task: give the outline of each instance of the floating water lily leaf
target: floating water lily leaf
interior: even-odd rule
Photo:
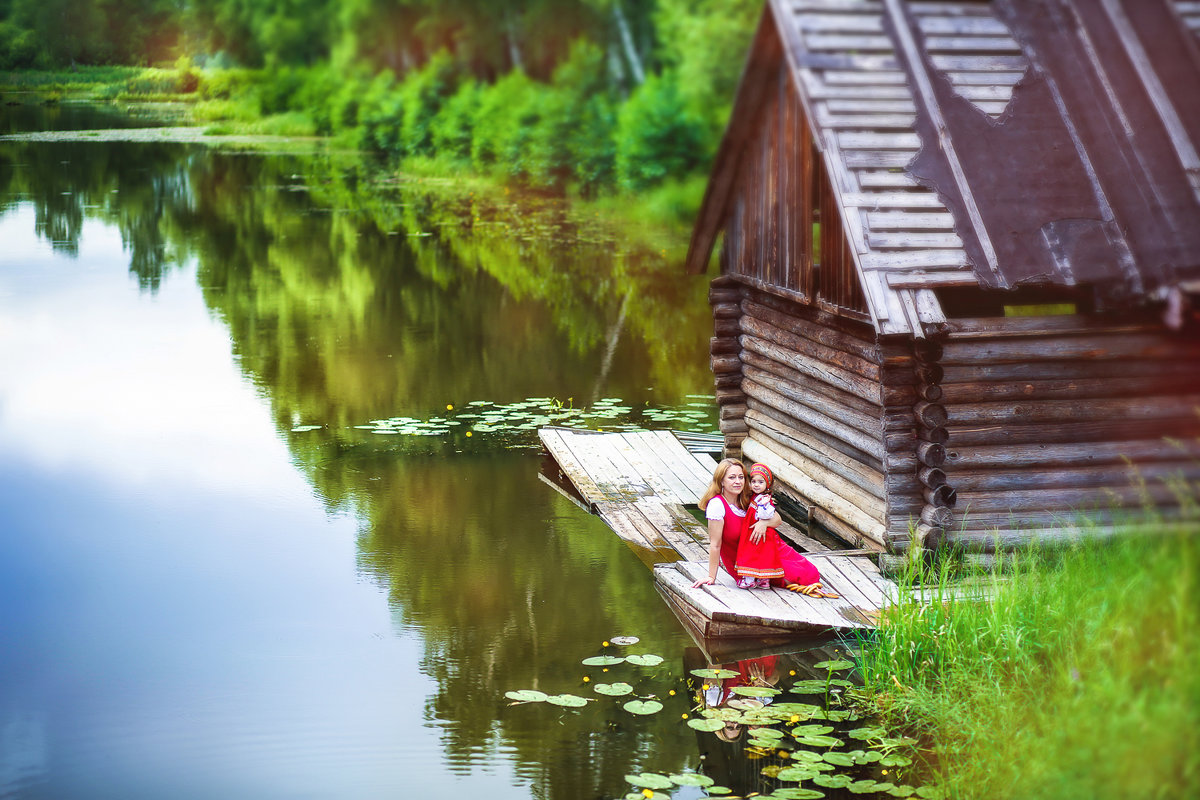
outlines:
[[[690,674],[703,678],[712,679],[723,679],[737,677],[738,672],[719,668],[712,669],[694,669],[690,671]]]
[[[755,736],[759,738],[778,740],[783,738],[785,734],[783,732],[773,728],[764,728],[759,730],[755,731]]]
[[[538,702],[547,701],[548,694],[535,690],[517,690],[515,691],[509,691],[504,694],[506,698],[519,702]]]
[[[724,727],[725,723],[719,719],[689,718],[686,724],[692,728],[700,731],[713,732]]]
[[[830,721],[842,721],[851,718],[853,712],[840,710],[826,710],[824,714],[824,718]]]
[[[734,708],[719,707],[721,708],[704,708],[700,713],[707,718],[728,721],[740,721],[742,717],[742,712]]]
[[[812,779],[819,773],[809,765],[805,765],[791,766],[780,770],[776,776],[778,780],[787,781],[793,781],[798,782]]]
[[[915,793],[926,800],[941,800],[943,796],[942,790],[938,787],[930,785],[920,787],[915,790]]]
[[[583,659],[582,664],[589,666],[608,666],[624,662],[625,657],[602,655],[600,656],[595,656]]]
[[[724,786],[714,785],[706,788],[706,792],[711,795],[724,795],[731,794],[732,790]]]
[[[652,789],[666,789],[670,788],[674,785],[670,779],[664,775],[657,773],[650,773],[644,772],[637,775],[626,775],[625,780],[635,786],[639,786]]]
[[[808,679],[795,682],[792,687],[793,691],[800,694],[822,694],[826,692],[827,686],[827,681],[823,679]]]
[[[805,787],[787,787],[775,790],[772,794],[763,796],[767,798],[780,798],[780,800],[816,800],[824,797],[824,793],[818,790]]]
[[[890,793],[891,790],[897,788],[894,784],[890,782],[877,782],[874,788],[876,792],[883,792]]]
[[[813,782],[818,785],[829,788],[844,788],[854,781],[849,775],[839,774],[819,774],[813,778]]]
[[[793,702],[773,703],[772,709],[777,712],[788,716],[797,715],[809,720],[813,715],[821,711],[820,707],[812,704]]]
[[[670,780],[677,785],[684,786],[696,786],[705,787],[712,786],[715,782],[712,778],[698,773],[681,773],[669,775]]]
[[[796,725],[792,730],[792,735],[796,737],[801,736],[815,736],[824,735],[830,733],[834,730],[833,726],[817,724],[807,724],[803,725]]]
[[[546,697],[546,702],[556,705],[566,707],[581,707],[586,706],[588,699],[570,694],[561,694]]]
[[[830,686],[847,687],[851,687],[855,685],[851,682],[841,678],[830,678],[828,682]]]
[[[781,690],[769,687],[747,686],[737,686],[730,689],[734,693],[746,697],[756,697],[760,698],[773,696],[779,694]]]
[[[916,791],[913,786],[903,785],[896,786],[889,790],[887,793],[893,796],[902,798],[911,796]]]
[[[818,736],[809,735],[796,737],[797,742],[806,745],[816,747],[834,747],[842,745],[843,741],[834,737],[817,735]]]
[[[911,765],[912,759],[903,755],[893,754],[891,755],[883,756],[880,761],[881,766],[888,767],[901,767]]]
[[[760,774],[771,778],[775,778],[779,772],[786,768],[784,765],[774,764],[776,765],[770,765],[765,767],[760,770]]]
[[[863,727],[851,730],[846,734],[852,738],[863,740],[881,738],[886,735],[886,731],[883,727],[874,726],[872,727]]]
[[[876,791],[877,783],[873,780],[860,780],[848,784],[845,788],[852,793],[857,794],[864,794]]]
[[[633,693],[633,688],[630,684],[622,682],[609,684],[599,683],[593,686],[594,691],[598,693],[610,696],[621,696]]]
[[[638,700],[633,700],[624,704],[623,708],[631,713],[642,715],[647,715],[655,713],[663,709],[663,703],[653,700],[648,700],[644,701]]]
[[[626,646],[636,644],[641,640],[636,636],[614,636],[609,640],[613,645]]]
[[[823,753],[823,759],[829,763],[839,766],[853,766],[855,762],[854,758],[846,753],[834,751]]]
[[[882,754],[877,751],[872,750],[864,753],[860,758],[860,763],[873,763],[881,761],[883,757]]]
[[[796,750],[791,755],[793,760],[813,763],[820,762],[824,759],[821,754],[807,750]]]
[[[747,740],[747,744],[756,747],[762,748],[765,750],[773,750],[777,744],[777,740],[762,738],[752,735]]]
[[[762,701],[750,698],[740,697],[729,700],[727,705],[732,708],[738,709],[744,711],[761,709],[763,706]]]
[[[633,654],[625,657],[627,662],[640,666],[657,666],[663,662],[663,657],[653,654]]]
[[[817,669],[838,670],[853,669],[854,663],[846,660],[825,660],[812,665]]]

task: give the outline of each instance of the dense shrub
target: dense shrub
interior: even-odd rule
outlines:
[[[371,80],[357,106],[358,143],[362,147],[390,155],[401,152],[400,132],[403,115],[403,95],[393,73],[386,69]]]
[[[431,124],[441,106],[454,91],[457,71],[453,59],[447,51],[443,50],[435,54],[423,67],[408,74],[403,82],[402,93],[402,114],[400,140],[403,155],[429,155],[432,151]]]
[[[704,135],[699,121],[686,109],[673,74],[650,76],[630,97],[619,112],[616,139],[616,166],[618,182],[623,189],[638,191],[654,185],[670,176],[681,177],[699,165],[704,159]]]
[[[35,31],[30,30],[23,30],[8,21],[0,21],[0,70],[28,69],[35,66],[38,54]]]
[[[530,147],[535,128],[540,118],[540,105],[546,98],[547,87],[532,80],[521,71],[513,71],[483,91],[473,127],[471,157],[474,167],[482,169],[497,167],[505,174],[515,177],[528,175]]]
[[[446,100],[430,123],[430,131],[433,151],[440,156],[447,156],[456,160],[469,161],[471,156],[472,132],[472,125],[483,94],[483,88],[477,81],[469,80],[462,83],[454,94]]]

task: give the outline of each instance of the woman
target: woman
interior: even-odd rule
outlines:
[[[737,459],[725,459],[719,462],[714,472],[712,482],[700,500],[700,506],[705,512],[708,522],[709,544],[709,563],[708,578],[694,583],[693,587],[715,584],[719,567],[723,565],[729,574],[736,575],[735,566],[738,544],[742,535],[749,495],[744,466]],[[782,519],[777,512],[773,518],[757,521],[747,533],[752,543],[757,543],[765,537],[767,529],[782,524]]]
[[[739,541],[743,535],[748,536],[751,543],[756,544],[766,538],[768,528],[776,528],[783,523],[778,511],[768,519],[755,521],[753,525],[746,526],[746,511],[750,497],[744,465],[736,459],[724,459],[716,466],[711,483],[698,504],[705,512],[708,522],[709,544],[709,562],[708,577],[694,583],[693,588],[714,584],[721,565],[732,576],[736,575],[736,560]],[[777,545],[779,558],[785,574],[782,583],[787,589],[818,597],[837,598],[835,594],[822,589],[818,570],[809,560],[779,539]]]

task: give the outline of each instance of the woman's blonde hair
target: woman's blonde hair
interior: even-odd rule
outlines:
[[[710,500],[721,493],[721,486],[728,470],[735,465],[742,469],[744,477],[747,471],[741,461],[731,458],[726,458],[719,462],[714,471],[712,481],[700,499],[699,505],[702,510],[706,508]],[[749,490],[748,481],[743,484],[743,488],[737,499],[738,507],[743,510],[749,505]]]

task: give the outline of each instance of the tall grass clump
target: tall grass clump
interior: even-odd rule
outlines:
[[[1085,538],[1063,549],[1026,549],[1008,556],[1005,576],[988,578],[990,600],[955,599],[948,560],[939,568],[914,567],[908,578],[934,584],[933,597],[920,602],[911,590],[902,590],[901,601],[884,614],[875,636],[863,642],[862,663],[867,697],[889,723],[919,735],[931,746],[933,766],[948,798],[1179,798],[1200,796],[1200,604],[1196,595],[1197,532],[1195,526],[1153,534],[1119,534],[1109,539]]]

